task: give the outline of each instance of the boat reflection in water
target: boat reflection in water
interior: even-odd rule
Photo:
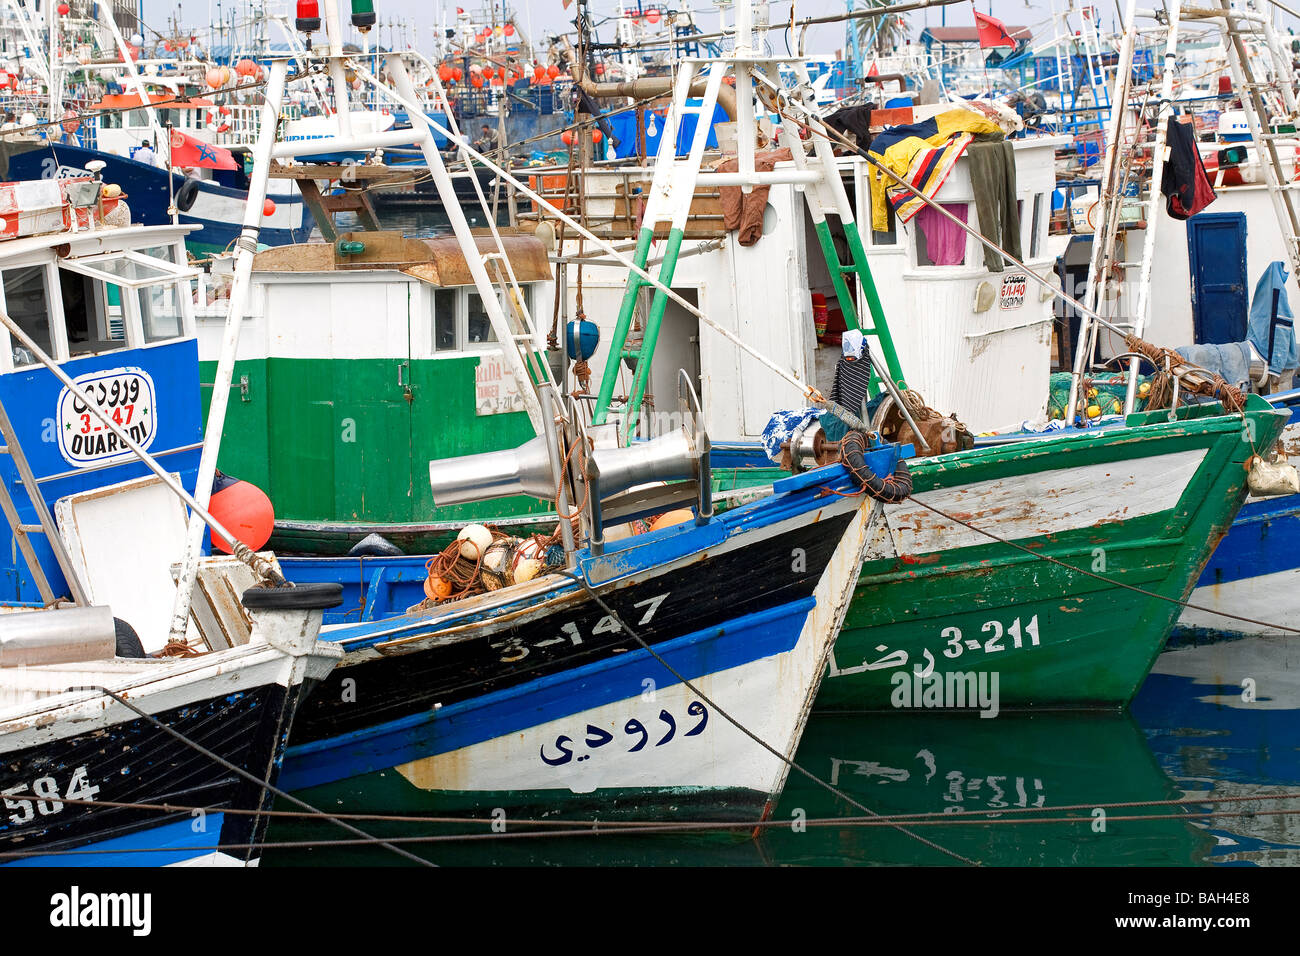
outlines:
[[[988,810],[1003,811],[991,824],[913,827],[914,831],[958,854],[992,865],[1189,865],[1205,861],[1216,840],[1170,807],[1108,813],[1169,813],[1170,819],[1135,822],[1107,822],[1105,832],[1096,832],[1088,811],[1072,811],[1079,823],[1009,824],[1011,808],[1089,805],[1125,800],[1174,800],[1181,792],[1158,765],[1133,719],[1119,714],[1004,714],[991,721],[968,715],[879,714],[817,717],[809,722],[797,762],[878,813],[946,813],[958,817]],[[754,841],[734,834],[578,835],[551,838],[487,839],[489,822],[458,828],[425,824],[367,825],[386,836],[474,833],[472,841],[431,844],[419,851],[444,865],[624,864],[659,865],[943,865],[956,861],[888,827],[817,824],[817,820],[863,816],[861,811],[793,772],[771,826]],[[367,777],[366,804],[384,803],[403,814],[434,814],[438,810],[396,773]],[[285,853],[269,849],[268,865],[294,865],[313,861],[386,863],[388,854],[325,849]],[[270,842],[330,836],[276,821]],[[339,790],[340,803],[317,791],[317,801],[341,810],[358,796]],[[507,833],[528,829],[506,820]]]
[[[1294,813],[1298,801],[1265,798],[1300,791],[1300,749],[1297,728],[1300,717],[1300,645],[1293,636],[1259,636],[1221,643],[1179,648],[1161,655],[1132,709],[1162,770],[1185,792],[1215,798],[1253,798],[1249,802],[1219,804],[1204,809],[1254,811],[1252,815],[1211,819],[1201,824],[1215,841],[1206,861],[1218,864],[1300,865],[1300,821]]]

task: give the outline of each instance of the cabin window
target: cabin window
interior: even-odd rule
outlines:
[[[39,265],[2,271],[5,305],[8,315],[46,354],[52,355],[53,351],[50,323],[50,313],[43,266]],[[15,338],[11,337],[13,363],[15,367],[33,364],[37,361],[33,353]]]
[[[146,344],[179,337],[183,335],[184,321],[177,293],[177,287],[173,284],[147,286],[136,291],[140,302],[141,319]]]
[[[480,295],[476,292],[470,292],[468,299],[468,315],[466,345],[471,346],[481,344],[493,343],[497,341],[496,335]],[[502,298],[502,308],[508,311]]]
[[[99,121],[102,128],[107,129],[121,129],[123,125],[123,113],[115,111],[111,111],[101,114]]]
[[[195,270],[178,266],[171,260],[176,254],[171,247],[156,247],[151,251],[163,253],[167,258],[129,251],[66,259],[61,262],[61,269],[90,278],[103,288],[97,313],[100,317],[99,340],[120,340],[117,332],[119,325],[126,330],[125,339],[133,345],[146,344],[184,336],[189,330],[189,286]],[[73,292],[89,305],[92,300],[87,296]]]
[[[142,109],[135,109],[127,112],[126,117],[126,125],[130,127],[136,128],[149,127],[149,122],[147,112]]]
[[[435,289],[432,297],[434,344],[435,351],[454,351],[457,347],[456,322],[456,291],[447,289]]]
[[[885,206],[887,229],[883,231],[872,229],[870,236],[872,246],[892,246],[898,244],[897,221],[893,210],[886,201]]]
[[[912,221],[915,238],[916,266],[953,266],[964,265],[966,261],[967,233],[962,227],[927,204],[917,214]],[[963,223],[968,222],[969,203],[940,203],[941,207]]]
[[[70,356],[86,355],[121,347],[123,343],[121,325],[118,321],[115,336],[106,313],[106,302],[101,285],[88,277],[60,269],[58,273]]]
[[[479,294],[471,287],[460,287],[453,289],[432,288],[429,302],[432,338],[431,348],[433,353],[440,354],[493,347],[499,341]],[[525,331],[515,319],[512,310],[508,307],[505,293],[498,292],[498,299],[514,332],[522,336]],[[531,305],[533,298],[531,286],[521,285],[523,305]]]

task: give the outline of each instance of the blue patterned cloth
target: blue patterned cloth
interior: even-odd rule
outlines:
[[[777,411],[773,414],[762,433],[762,443],[768,458],[779,465],[781,458],[781,445],[788,441],[822,415],[823,409],[807,408],[800,410]]]

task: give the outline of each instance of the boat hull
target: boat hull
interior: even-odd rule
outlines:
[[[822,710],[922,709],[961,706],[996,713],[998,709],[1124,707],[1137,691],[1160,650],[1214,547],[1227,531],[1246,495],[1246,462],[1253,453],[1239,417],[1218,415],[1161,423],[1156,412],[1139,427],[1073,435],[1027,445],[990,448],[915,463],[914,497],[1003,540],[1013,540],[1026,552],[995,541],[909,501],[886,508],[886,526],[868,548],[861,578],[817,705]],[[1270,446],[1282,427],[1282,414],[1260,409],[1251,412],[1256,447]],[[995,700],[970,702],[982,685]],[[1111,581],[1153,592],[1149,596]]]
[[[332,648],[295,658],[262,645],[186,662],[158,662],[159,675],[128,682],[110,681],[110,686],[152,717],[152,721],[90,690],[65,703],[51,697],[48,706],[10,707],[0,714],[0,789],[6,796],[0,827],[0,865],[17,866],[257,865],[272,798],[262,783],[276,783],[292,720],[305,694],[338,660]],[[67,686],[89,686],[106,679],[104,668],[94,662],[49,674],[10,675],[20,682],[66,679]],[[190,745],[199,745],[253,776],[249,781]],[[155,721],[186,737],[189,745],[161,729]],[[49,796],[48,800],[20,799],[30,795]]]
[[[825,493],[824,484],[850,489],[842,466],[781,482],[771,497],[716,517],[705,526],[680,525],[613,545],[603,557],[583,557],[579,568],[600,602],[568,578],[559,575],[512,595],[502,590],[484,607],[445,608],[429,614],[326,632],[345,646],[345,661],[303,710],[285,768],[284,785],[301,791],[354,779],[394,768],[408,790],[439,806],[528,809],[543,791],[550,806],[573,800],[612,811],[629,805],[620,795],[685,807],[693,815],[734,814],[742,804],[756,820],[769,812],[783,782],[844,613],[876,507],[860,498]],[[766,750],[718,711],[718,707],[772,746]],[[893,450],[876,453],[882,468],[892,462]]]

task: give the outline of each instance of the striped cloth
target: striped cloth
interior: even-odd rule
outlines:
[[[872,369],[871,355],[861,330],[849,330],[844,333],[842,340],[843,355],[836,365],[830,393],[830,399],[857,416],[864,417],[863,407],[870,397],[870,384]]]
[[[868,152],[870,156],[929,198],[936,195],[971,142],[980,134],[1002,136],[999,126],[978,113],[958,107],[918,123],[888,128],[875,137]],[[909,222],[925,203],[909,189],[896,183],[878,168],[872,167],[869,181],[872,209],[872,228],[876,231],[888,231],[887,204],[900,222]]]

